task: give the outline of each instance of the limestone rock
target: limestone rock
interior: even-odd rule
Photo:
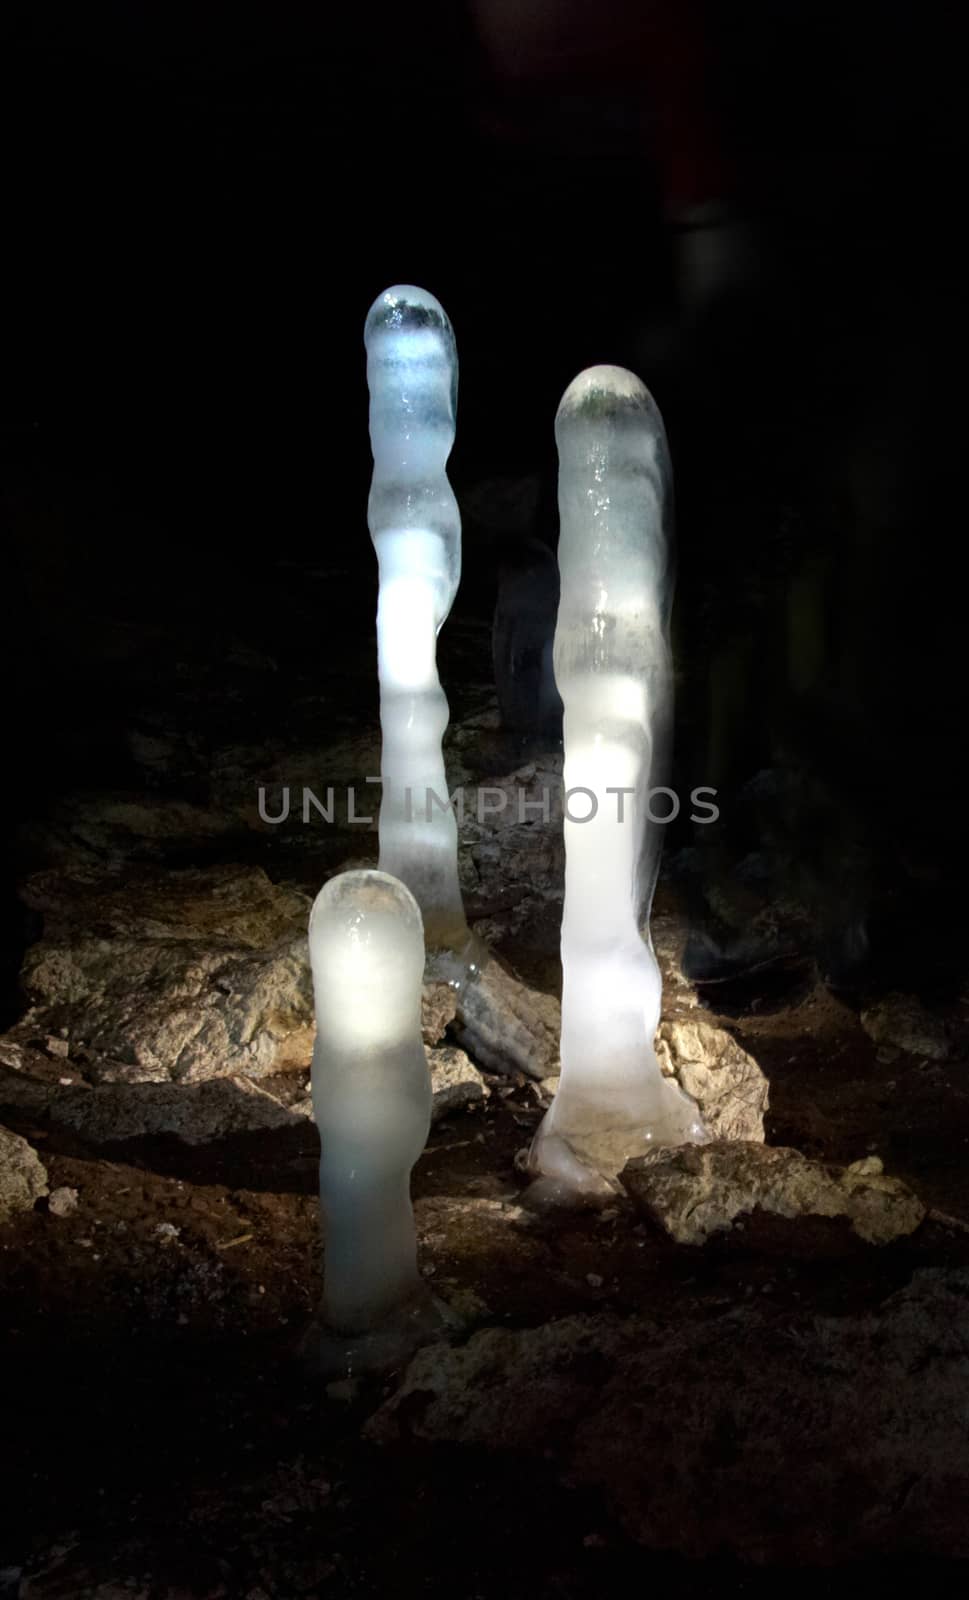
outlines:
[[[868,1157],[849,1165],[839,1176],[838,1183],[847,1200],[846,1210],[854,1232],[868,1243],[882,1244],[915,1231],[926,1215],[926,1207],[900,1180],[884,1175],[881,1161],[876,1157]]]
[[[64,882],[46,874],[30,883],[32,903],[45,911],[45,937],[27,953],[21,979],[33,1007],[25,1026],[42,1035],[67,1027],[73,1053],[79,1045],[109,1060],[105,1080],[197,1082],[224,1075],[262,1076],[308,1062],[312,1045],[312,993],[305,934],[310,901],[299,892],[275,886],[259,868],[219,867],[95,886]]]
[[[304,1125],[313,1115],[307,1075],[290,1071],[256,1082],[237,1074],[200,1081],[159,1082],[134,1070],[101,1061],[87,1064],[94,1086],[78,1081],[66,1085],[50,1074],[53,1065],[39,1052],[9,1037],[0,1039],[0,1103],[47,1118],[95,1145],[170,1133],[191,1145],[203,1144],[240,1134]],[[427,1049],[432,1087],[432,1121],[467,1107],[483,1105],[491,1090],[462,1049],[451,1046]]]
[[[425,1046],[432,1047],[443,1041],[447,1029],[455,1017],[457,1009],[457,996],[454,987],[446,981],[427,981],[422,988],[422,1035]]]
[[[5,1038],[0,1041],[0,1105],[48,1117],[90,1144],[105,1144],[169,1133],[189,1144],[206,1144],[238,1134],[297,1127],[312,1121],[313,1109],[304,1075],[287,1072],[257,1083],[237,1074],[199,1082],[162,1083],[114,1077],[102,1067],[93,1086],[77,1082],[65,1085],[39,1071],[51,1066],[38,1052]],[[477,1068],[457,1046],[447,1045],[427,1052],[433,1096],[431,1122],[468,1107],[483,1106],[491,1091]]]
[[[50,1192],[48,1203],[48,1212],[55,1217],[65,1217],[71,1215],[77,1209],[78,1201],[78,1189],[68,1186],[61,1186]]]
[[[418,1438],[485,1445],[489,1450],[540,1451],[554,1429],[577,1424],[594,1402],[596,1380],[611,1374],[627,1341],[617,1319],[569,1316],[526,1332],[498,1327],[481,1330],[461,1347],[420,1351],[410,1363],[398,1392],[365,1424],[364,1436],[383,1442],[394,1441],[409,1404]],[[581,1380],[585,1366],[595,1366],[588,1383]],[[519,1389],[524,1405],[516,1410]]]
[[[57,1084],[57,1071],[53,1063],[41,1052],[9,1036],[4,1036],[0,1041],[0,1106],[10,1106],[21,1112],[37,1115],[45,1114]]]
[[[535,757],[512,771],[490,771],[485,779],[481,774],[481,742],[496,734],[480,724],[484,719],[473,719],[454,731],[458,753],[463,747],[468,764],[453,775],[454,783],[463,782],[465,814],[459,824],[459,870],[462,890],[477,933],[493,942],[517,937],[531,918],[550,903],[561,906],[564,886],[564,843],[562,827],[562,749],[536,752]],[[543,816],[547,797],[548,820]]]
[[[110,1084],[61,1090],[50,1102],[51,1121],[69,1128],[85,1141],[96,1145],[168,1133],[193,1146],[240,1134],[304,1125],[306,1119],[297,1108],[288,1106],[249,1080],[235,1075],[200,1083]]]
[[[620,1180],[635,1203],[681,1244],[700,1245],[715,1232],[729,1228],[737,1217],[758,1209],[789,1218],[811,1215],[848,1218],[854,1232],[868,1242],[881,1244],[914,1231],[925,1217],[925,1206],[898,1180],[884,1176],[879,1160],[870,1158],[836,1173],[789,1148],[772,1148],[753,1142],[726,1141],[709,1145],[659,1149],[626,1164]]]
[[[941,1020],[928,1012],[914,996],[896,993],[887,996],[861,1012],[861,1023],[867,1034],[879,1046],[938,1061],[945,1060],[951,1051],[945,1027]]]
[[[452,1112],[484,1103],[491,1093],[483,1078],[462,1049],[446,1046],[427,1050],[427,1056],[430,1069],[433,1098],[432,1105],[432,1123]]]
[[[33,1148],[26,1139],[0,1125],[0,1222],[6,1221],[15,1211],[31,1209],[37,1199],[48,1193],[47,1175],[46,1170]]]
[[[81,928],[94,928],[106,939],[153,939],[191,943],[207,941],[250,949],[266,948],[306,928],[310,904],[308,897],[295,889],[275,884],[261,868],[233,865],[159,872],[151,869],[126,873],[124,877],[102,876],[98,881],[57,870],[39,872],[28,880],[22,893],[26,904],[44,914],[44,939],[56,940]]]
[[[558,999],[524,985],[481,941],[476,941],[476,972],[462,984],[458,994],[458,1013],[452,1032],[474,1060],[490,1071],[502,1073],[519,1070],[540,1081],[558,1070],[561,1017]]]
[[[675,1078],[681,1087],[698,1105],[706,1130],[713,1139],[762,1141],[764,1137],[764,1115],[767,1109],[769,1085],[757,1062],[740,1046],[730,1033],[697,1015],[692,1015],[661,1022],[656,1034],[656,1051],[661,1069],[666,1076]]]
[[[397,1391],[366,1424],[366,1434],[376,1441],[416,1440],[473,1446],[551,1461],[566,1483],[598,1492],[631,1536],[645,1546],[697,1558],[731,1553],[748,1562],[816,1565],[919,1551],[954,1558],[969,1558],[969,1438],[965,1425],[965,1396],[969,1386],[969,1272],[919,1271],[909,1286],[866,1313],[820,1317],[809,1310],[781,1315],[758,1300],[715,1315],[622,1319],[609,1314],[571,1316],[531,1329],[487,1328],[458,1348],[432,1347],[414,1356]]]
[[[668,1012],[674,1008],[696,1008],[699,1003],[695,988],[683,972],[682,961],[688,935],[686,927],[682,920],[671,914],[658,912],[654,909],[649,924],[649,934],[662,976],[664,1003],[664,1009]]]

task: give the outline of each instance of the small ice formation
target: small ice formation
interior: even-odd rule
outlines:
[[[419,1341],[438,1320],[417,1266],[415,1230],[410,1195],[410,1173],[424,1147],[430,1124],[432,1091],[421,1031],[421,989],[425,954],[421,916],[415,898],[401,882],[379,870],[345,872],[329,881],[316,898],[310,915],[309,940],[317,1027],[312,1066],[313,1109],[321,1138],[320,1194],[325,1226],[323,1318],[325,1365],[336,1372],[375,1366]]]
[[[604,365],[582,372],[565,391],[556,417],[559,475],[561,593],[554,642],[554,673],[564,704],[564,787],[571,795],[565,823],[566,875],[561,942],[563,981],[560,1088],[534,1139],[529,1158],[538,1196],[563,1199],[609,1193],[626,1160],[654,1146],[695,1142],[705,1138],[697,1107],[659,1068],[653,1044],[661,1006],[661,977],[647,929],[663,826],[650,818],[650,787],[661,784],[671,731],[672,683],[669,624],[672,591],[671,469],[662,418],[648,390],[631,372]],[[656,796],[656,816],[665,814],[663,796]]]
[[[380,294],[369,311],[365,327],[373,472],[367,517],[379,564],[378,645],[383,787],[379,820],[380,869],[401,879],[419,902],[428,946],[460,949],[468,938],[458,880],[456,819],[447,804],[448,794],[441,745],[449,710],[436,669],[436,636],[454,601],[460,577],[461,533],[459,509],[445,471],[455,434],[458,365],[454,335],[446,313],[433,295],[420,288],[400,284]]]

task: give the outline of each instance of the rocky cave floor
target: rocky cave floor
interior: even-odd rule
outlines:
[[[29,1144],[45,1170],[36,1198],[0,1223],[0,1291],[6,1340],[0,1595],[142,1597],[386,1595],[590,1597],[629,1582],[674,1583],[681,1594],[815,1592],[819,1562],[829,1587],[899,1576],[955,1590],[969,1554],[969,1068],[958,1005],[944,1019],[915,1011],[905,1049],[885,1044],[859,998],[831,993],[809,962],[773,964],[719,1000],[680,992],[676,1001],[730,1032],[769,1080],[766,1140],[837,1168],[874,1154],[919,1197],[925,1216],[914,1230],[881,1246],[863,1242],[843,1216],[744,1214],[700,1245],[678,1244],[627,1195],[602,1211],[534,1215],[519,1204],[525,1181],[517,1165],[548,1099],[535,1080],[487,1073],[436,1120],[412,1184],[423,1273],[466,1322],[453,1351],[420,1355],[411,1369],[325,1390],[300,1355],[321,1287],[315,1129],[304,1113],[309,1047],[296,978],[259,965],[267,948],[285,966],[310,894],[339,864],[376,859],[376,832],[343,824],[268,828],[256,818],[256,783],[337,784],[379,769],[367,651],[341,667],[340,699],[314,683],[311,661],[268,660],[227,638],[206,639],[208,670],[185,669],[183,698],[152,707],[152,651],[107,627],[100,672],[124,673],[132,710],[116,781],[59,799],[24,830],[25,896],[32,916],[24,1014],[0,1041],[0,1124]],[[473,923],[538,991],[556,992],[561,856],[556,828],[466,826],[461,864]],[[451,628],[444,665],[453,709],[448,770],[473,781],[541,776],[543,757],[510,752],[470,663],[487,651],[487,628],[471,621]],[[178,1071],[159,1058],[173,1013],[207,1005],[223,961],[234,962],[230,1002],[250,978],[268,1017],[248,1067],[230,1025],[205,1036],[190,1017]],[[209,917],[215,883],[230,884],[231,927]],[[227,1072],[245,1112],[209,1096]],[[200,1143],[183,1137],[193,1103],[206,1108]],[[144,989],[124,1007],[125,970]],[[676,903],[661,889],[659,913],[676,921]],[[236,650],[232,692],[219,689]],[[263,717],[278,735],[253,741]],[[165,966],[176,944],[189,965]]]

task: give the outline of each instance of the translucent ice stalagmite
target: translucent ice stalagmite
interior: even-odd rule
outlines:
[[[671,728],[672,684],[668,628],[672,591],[670,503],[671,472],[663,422],[651,396],[634,374],[607,365],[582,372],[566,390],[556,417],[559,477],[561,591],[554,644],[554,671],[564,705],[566,878],[561,944],[563,973],[560,1089],[533,1142],[528,1164],[545,1189],[567,1195],[607,1193],[626,1160],[656,1145],[692,1142],[704,1137],[696,1105],[661,1073],[652,1044],[661,1005],[661,976],[648,934],[648,917],[657,871],[662,825],[650,819],[650,786],[660,783]],[[657,796],[657,816],[670,803]]]
[[[379,826],[380,868],[406,882],[420,905],[429,946],[461,948],[468,937],[458,880],[456,820],[450,808],[441,745],[449,710],[436,669],[436,636],[454,600],[461,575],[460,513],[445,468],[454,441],[458,372],[455,342],[450,320],[433,294],[406,284],[388,289],[373,303],[365,327],[374,469],[367,517],[379,564],[378,639],[383,788]]]
[[[317,1029],[312,1068],[313,1107],[321,1138],[320,1194],[325,1224],[323,1321],[325,1361],[333,1369],[374,1365],[414,1343],[436,1323],[433,1306],[417,1268],[415,1230],[409,1189],[411,1169],[423,1150],[430,1124],[431,1084],[421,1033],[421,988],[424,963],[423,933],[419,908],[406,886],[385,873],[365,870],[344,873],[330,880],[317,896],[310,916],[309,939]]]
[[[379,826],[380,868],[404,881],[421,908],[428,951],[428,979],[449,982],[457,992],[459,1040],[484,1064],[499,1070],[518,1068],[540,1078],[547,1075],[554,1037],[544,1013],[552,1003],[527,991],[467,927],[458,878],[457,823],[449,802],[441,744],[449,713],[436,666],[436,636],[454,601],[461,573],[460,515],[445,469],[455,435],[457,359],[452,326],[437,299],[423,289],[402,284],[381,293],[369,311],[365,329],[374,469],[369,504],[369,525],[379,565],[378,634],[383,786]]]

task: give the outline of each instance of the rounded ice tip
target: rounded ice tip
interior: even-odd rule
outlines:
[[[376,869],[361,869],[340,873],[329,880],[315,897],[310,916],[310,936],[323,920],[358,932],[371,916],[391,916],[423,935],[423,923],[418,903],[409,889],[396,877]]]
[[[377,296],[367,316],[365,327],[365,342],[369,340],[374,333],[386,331],[403,331],[436,327],[453,339],[451,325],[446,313],[437,298],[427,290],[413,285],[399,284],[387,289]]]
[[[584,370],[575,377],[565,390],[559,405],[556,420],[571,416],[581,416],[591,420],[610,417],[621,412],[640,411],[651,413],[657,409],[654,400],[643,382],[628,369],[612,365],[598,365]]]

